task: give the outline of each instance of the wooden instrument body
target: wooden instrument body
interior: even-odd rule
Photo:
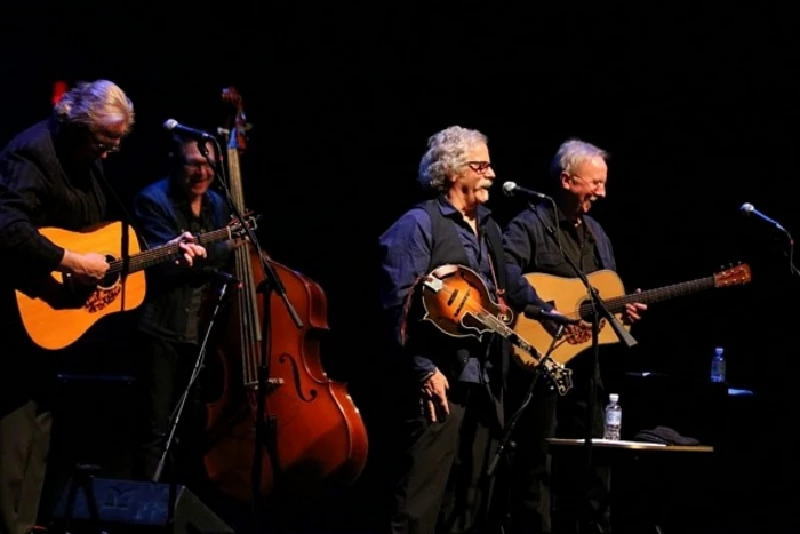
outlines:
[[[496,331],[492,324],[498,319],[505,325],[511,324],[514,314],[508,309],[503,310],[491,297],[487,288],[477,273],[463,266],[445,265],[434,270],[423,282],[427,290],[423,292],[424,319],[430,321],[445,334],[455,337],[466,337],[473,336],[481,338],[483,334]]]
[[[329,487],[349,484],[359,477],[366,463],[368,446],[366,429],[345,385],[329,379],[321,364],[319,339],[328,329],[326,296],[318,284],[283,265],[268,259],[284,285],[290,300],[304,323],[303,331],[298,331],[281,298],[272,291],[270,301],[269,376],[265,404],[265,416],[272,419],[277,458],[271,458],[266,447],[263,452],[260,495],[271,496],[276,494],[276,465],[283,484],[279,489],[294,496],[316,496]],[[225,365],[226,389],[220,402],[209,404],[209,420],[221,422],[224,431],[210,427],[210,435],[213,445],[205,459],[208,476],[226,493],[245,502],[252,498],[251,472],[255,448],[255,415],[257,411],[257,383],[244,384],[239,390],[239,376],[255,377],[262,349],[258,343],[248,351],[259,360],[244,363],[251,368],[243,373],[230,365],[231,359],[220,355]],[[233,317],[226,337],[231,340],[240,338],[238,328],[239,317]],[[259,319],[264,317],[264,296],[257,296]],[[254,272],[261,272],[260,262],[251,247]]]
[[[746,284],[753,280],[749,264],[738,264],[707,277],[626,295],[623,282],[615,272],[608,270],[600,270],[587,275],[587,280],[610,313],[615,317],[625,330],[630,331],[630,326],[623,323],[623,312],[626,304],[636,302],[647,304],[663,301],[709,289]],[[592,323],[591,301],[586,287],[580,278],[565,278],[543,273],[529,273],[524,275],[527,280],[536,290],[542,300],[552,303],[559,312],[568,317]],[[551,353],[552,360],[560,364],[565,364],[592,345],[592,335],[590,326],[558,338]],[[515,319],[513,330],[539,351],[547,350],[555,339],[539,321],[530,319],[521,314]],[[605,318],[600,318],[598,345],[618,343],[619,338]],[[531,370],[539,363],[530,356],[530,351],[515,349],[513,358],[522,367]]]
[[[286,288],[286,294],[302,322],[302,328],[297,327],[280,296],[275,291],[269,291],[269,303],[258,289],[265,279],[262,262],[255,247],[249,242],[235,251],[235,273],[243,286],[233,297],[230,320],[226,328],[218,329],[216,355],[222,369],[221,395],[208,405],[208,447],[204,459],[207,475],[222,492],[243,502],[252,502],[258,395],[264,396],[268,444],[262,442],[259,496],[284,498],[317,496],[327,489],[349,485],[359,477],[366,463],[368,446],[366,428],[344,384],[330,380],[322,366],[319,340],[329,330],[327,298],[319,285],[301,274],[264,256]],[[244,114],[238,94],[233,88],[225,90],[224,97],[237,108],[235,127],[230,133],[227,157],[231,193],[238,210],[246,211],[238,156],[246,144]],[[267,315],[267,392],[258,391],[258,369],[262,360],[265,311]]]
[[[541,299],[554,304],[559,312],[570,317],[580,317],[581,306],[588,300],[587,288],[579,278],[569,279],[542,273],[529,273],[524,275],[527,280],[536,290]],[[592,345],[591,329],[587,329],[579,335],[565,335],[557,343],[551,354],[552,359],[564,365]],[[524,314],[519,314],[516,318],[514,330],[539,350],[546,350],[551,344],[554,337],[539,321],[527,318]],[[592,272],[587,277],[592,287],[596,288],[601,299],[625,295],[624,285],[617,274],[609,270]],[[620,341],[605,319],[601,319],[598,340],[599,344],[611,344]],[[515,359],[523,368],[537,365],[525,352],[515,348],[514,353]],[[622,313],[613,314],[622,323]],[[629,331],[630,325],[623,325]]]
[[[102,318],[115,313],[135,309],[144,301],[146,286],[144,271],[126,273],[115,273],[110,275],[96,287],[83,286],[58,272],[54,272],[45,278],[28,280],[16,293],[17,306],[24,326],[31,340],[37,345],[48,350],[60,350],[74,343]],[[43,228],[39,230],[42,235],[58,245],[77,253],[93,253],[106,254],[109,259],[117,259],[140,252],[138,238],[133,228],[119,221],[92,226],[81,231],[72,231],[55,228]],[[127,251],[123,251],[123,233],[127,227]]]

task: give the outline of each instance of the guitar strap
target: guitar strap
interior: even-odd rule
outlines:
[[[136,226],[136,221],[131,215],[119,196],[115,189],[108,180],[103,172],[98,173],[105,185],[105,189],[110,193],[119,209],[123,219],[127,219],[126,224],[123,224],[123,246],[122,251],[124,252],[128,250],[129,230],[128,225],[132,226],[135,230],[139,238],[142,242],[141,244],[143,249],[150,249],[140,229]],[[123,255],[127,258],[127,254]]]
[[[498,302],[504,316],[508,308],[504,297],[505,293],[505,270],[501,271],[500,278],[498,277],[495,264],[501,264],[501,260],[499,254],[502,254],[503,249],[502,244],[502,237],[495,225],[489,223],[494,220],[489,220],[486,225],[487,235],[487,244],[489,251],[488,261],[496,290],[496,295]]]

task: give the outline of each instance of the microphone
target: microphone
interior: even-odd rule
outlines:
[[[168,119],[163,123],[163,127],[167,130],[177,132],[192,137],[209,140],[215,140],[215,137],[207,132],[180,124],[176,119]]]
[[[535,305],[527,305],[524,311],[525,316],[532,319],[541,321],[544,320],[550,321],[557,324],[566,326],[580,324],[582,319],[573,319],[558,313],[547,311]]]
[[[773,226],[778,230],[785,231],[784,227],[781,224],[757,210],[751,203],[744,203],[740,209],[745,215],[753,215]]]
[[[508,181],[503,184],[503,190],[505,195],[510,197],[519,194],[530,196],[537,198],[544,199],[549,198],[548,196],[542,193],[528,189],[519,186],[514,182]]]
[[[224,271],[218,270],[213,270],[208,273],[217,282],[225,286],[230,285],[241,286],[241,282],[231,274]]]

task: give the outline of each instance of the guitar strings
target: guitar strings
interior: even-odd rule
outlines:
[[[180,249],[179,245],[168,245],[142,251],[130,258],[129,264],[140,268],[148,266],[148,262],[153,262],[159,260],[164,257],[168,257],[177,254]],[[206,233],[199,243],[204,244],[212,243],[228,235],[228,228],[218,230]],[[113,273],[121,270],[125,262],[125,259],[114,259],[108,264],[110,265],[109,272]]]

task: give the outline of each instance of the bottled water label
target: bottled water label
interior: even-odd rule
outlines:
[[[617,405],[608,407],[606,414],[606,420],[604,436],[605,439],[616,440],[621,439],[622,409]]]
[[[607,425],[611,426],[612,425],[619,426],[622,422],[622,412],[617,410],[609,410],[607,414],[606,421]]]
[[[712,364],[711,378],[712,382],[725,382],[726,372],[726,362],[723,360],[717,360],[715,359]]]

